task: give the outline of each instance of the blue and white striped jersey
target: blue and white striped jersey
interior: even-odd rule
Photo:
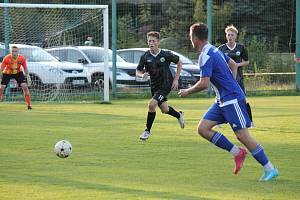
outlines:
[[[223,53],[216,47],[208,43],[203,48],[201,53],[199,57],[198,63],[200,67],[200,77],[210,77],[210,81],[214,90],[216,94],[216,100],[219,104],[221,106],[227,102],[230,104],[231,100],[242,100],[246,98],[242,90],[233,76],[230,68],[227,63],[230,58]]]

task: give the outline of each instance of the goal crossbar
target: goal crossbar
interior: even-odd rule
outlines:
[[[108,5],[82,5],[64,4],[31,4],[13,3],[0,3],[0,7],[7,7],[24,8],[57,8],[74,9],[108,9]]]
[[[0,8],[36,8],[57,9],[97,9],[102,10],[103,18],[103,24],[104,28],[103,35],[103,46],[105,51],[104,60],[104,92],[103,101],[105,102],[109,102],[109,80],[110,74],[108,65],[109,59],[108,55],[109,55],[108,51],[109,45],[109,28],[108,5],[82,5],[62,4],[32,4],[12,3],[0,3]]]

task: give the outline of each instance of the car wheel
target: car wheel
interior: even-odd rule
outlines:
[[[92,75],[91,80],[91,84],[92,84],[91,86],[95,89],[99,90],[103,90],[104,88],[104,74],[102,73],[96,73]],[[109,87],[111,90],[112,86],[111,88],[111,83],[109,80]]]

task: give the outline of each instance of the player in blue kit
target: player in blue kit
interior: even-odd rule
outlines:
[[[241,44],[236,42],[238,36],[238,32],[237,28],[232,25],[226,27],[225,31],[226,35],[227,43],[222,45],[218,47],[221,51],[236,62],[238,66],[236,79],[241,88],[246,95],[245,85],[244,87],[244,81],[243,68],[247,67],[249,65],[248,52],[244,45]],[[254,123],[253,123],[251,107],[249,103],[247,101],[247,111],[251,121],[251,126],[254,127]]]
[[[228,151],[233,155],[235,163],[234,174],[237,174],[242,168],[247,153],[246,149],[237,146],[230,142],[222,133],[213,130],[213,127],[219,124],[225,123],[229,123],[237,138],[250,151],[252,155],[264,168],[264,173],[259,180],[262,181],[270,181],[279,175],[278,169],[274,167],[272,163],[268,159],[263,148],[255,139],[250,136],[248,129],[252,123],[247,112],[246,101],[245,95],[235,79],[237,69],[237,65],[234,61],[208,42],[208,30],[207,25],[201,23],[199,24],[193,24],[190,28],[190,39],[193,47],[201,53],[199,57],[200,79],[195,85],[187,89],[181,89],[178,94],[182,97],[204,90],[211,84],[215,91],[216,95],[216,100],[204,115],[198,126],[198,133],[203,137],[211,142],[218,147]]]

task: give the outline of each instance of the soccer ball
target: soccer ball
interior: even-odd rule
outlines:
[[[57,156],[61,158],[66,158],[70,156],[72,152],[72,146],[70,142],[66,140],[63,140],[59,141],[55,144],[54,151]]]

